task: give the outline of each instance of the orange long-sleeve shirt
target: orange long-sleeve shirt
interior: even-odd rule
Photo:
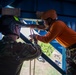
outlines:
[[[68,27],[67,26],[65,23],[59,20],[55,22],[54,22],[52,26],[51,26],[49,31],[48,31],[46,35],[42,36],[39,36],[39,34],[36,38],[41,41],[45,43],[49,43],[50,42],[54,39],[56,39],[62,46],[67,47],[68,47],[73,44],[76,43],[76,32],[75,31]]]

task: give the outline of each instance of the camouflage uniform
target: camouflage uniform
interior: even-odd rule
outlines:
[[[37,44],[36,46],[38,47],[33,47],[33,46],[29,44],[21,43],[19,42],[18,44],[17,42],[12,40],[11,38],[7,37],[3,37],[2,41],[1,39],[0,42],[0,75],[19,75],[20,74],[21,66],[22,68],[23,61],[32,59],[36,58],[41,55],[41,54],[42,53],[40,48]]]
[[[66,50],[66,56],[67,54],[66,58],[67,64],[67,74],[65,75],[76,75],[76,48],[69,48]],[[75,45],[75,47],[76,47],[76,46]]]

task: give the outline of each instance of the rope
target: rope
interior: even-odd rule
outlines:
[[[31,59],[30,61],[30,66],[29,71],[29,75],[31,75]]]
[[[33,35],[34,33],[33,29],[31,27],[30,29],[30,34]],[[33,36],[31,37],[33,38]],[[32,40],[33,40],[34,39],[32,39]]]
[[[34,62],[33,71],[33,75],[35,75],[35,62],[36,62],[34,58]],[[31,75],[31,65],[32,67],[31,63],[32,63],[30,59],[30,66],[29,73],[30,71],[29,75]],[[33,35],[34,33],[33,29],[30,29],[30,34]],[[33,38],[33,37],[32,36],[32,38]]]
[[[36,25],[39,25],[38,20],[37,18]],[[38,34],[40,32],[39,28],[38,30]]]
[[[32,75],[32,70],[31,72],[32,68],[32,61],[30,59],[30,64],[29,71],[29,75]],[[33,75],[35,75],[35,68],[36,60],[34,58],[33,67]]]
[[[35,66],[36,60],[34,58],[34,62],[33,71],[33,75],[35,75]]]

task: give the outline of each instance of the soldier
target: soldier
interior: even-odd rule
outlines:
[[[30,44],[18,42],[15,41],[20,37],[20,33],[21,25],[22,23],[20,21],[18,17],[9,15],[3,15],[2,17],[1,15],[0,22],[0,32],[4,35],[2,39],[1,41],[0,39],[0,75],[20,75],[20,71],[23,63],[23,61],[30,60],[34,59],[40,56],[42,52],[41,53],[41,49],[37,44],[36,46],[38,47],[34,47]]]

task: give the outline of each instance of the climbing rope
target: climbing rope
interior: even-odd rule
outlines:
[[[35,75],[35,69],[36,59],[34,59],[34,63],[33,70],[33,75]]]
[[[34,58],[33,70],[33,75],[35,75],[35,66],[36,60]],[[29,75],[31,75],[32,71],[31,70],[32,64],[31,66],[32,61],[30,59],[30,64]],[[33,35],[34,33],[33,29],[31,27],[30,29],[30,34]],[[35,40],[33,40],[35,45],[35,42],[37,44]],[[34,39],[33,36],[32,38]]]
[[[30,34],[34,36],[30,37],[32,38],[31,42],[33,42],[36,48],[38,47],[37,44],[38,46],[36,38],[35,39],[34,34],[35,34],[33,28],[30,28]],[[35,75],[35,71],[36,59],[34,59],[33,68],[33,75]],[[31,71],[32,73],[31,69],[32,65],[31,66],[32,61],[30,59],[30,73],[29,74],[31,75]]]
[[[38,20],[37,18],[36,25],[39,25]],[[38,30],[38,34],[40,32],[39,28]]]
[[[31,61],[30,59],[30,64],[29,71],[29,75],[31,75]]]

